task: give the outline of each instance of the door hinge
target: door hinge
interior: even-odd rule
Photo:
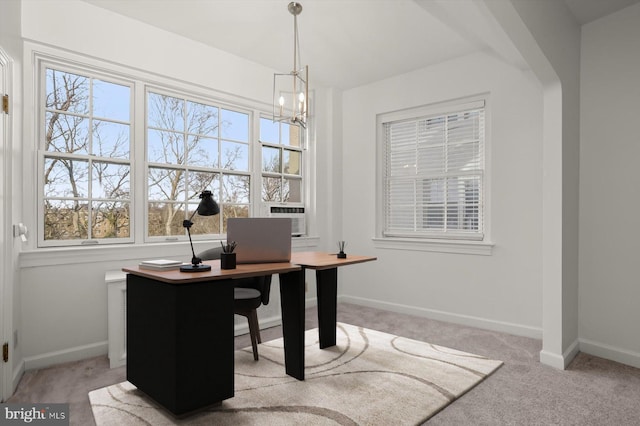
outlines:
[[[7,363],[9,359],[9,346],[8,342],[7,342],[3,344],[2,351],[2,357],[4,362]]]
[[[9,114],[9,95],[5,94],[3,97],[2,102],[2,109],[4,113]]]

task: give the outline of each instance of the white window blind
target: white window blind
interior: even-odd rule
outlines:
[[[465,239],[481,240],[483,236],[484,141],[485,134],[484,115],[484,101],[465,105],[461,109],[382,123],[385,141],[385,168],[384,172],[385,210],[384,236]]]

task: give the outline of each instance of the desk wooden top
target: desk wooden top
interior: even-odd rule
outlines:
[[[377,257],[346,254],[348,258],[338,259],[336,253],[313,252],[296,252],[292,253],[290,262],[278,263],[238,264],[235,269],[224,270],[220,269],[220,260],[205,261],[202,263],[211,265],[212,270],[201,272],[182,272],[177,269],[163,271],[143,269],[137,266],[121,268],[125,272],[159,281],[175,284],[231,279],[245,278],[297,271],[304,267],[308,269],[324,270],[354,264],[377,260]]]
[[[335,268],[341,266],[377,260],[377,257],[352,255],[347,253],[347,258],[341,259],[337,258],[336,253],[330,253],[313,251],[311,252],[294,252],[291,256],[291,263],[303,266],[306,268],[319,270]]]
[[[233,279],[253,277],[297,271],[301,269],[299,265],[287,262],[279,263],[240,264],[234,269],[222,270],[220,267],[220,260],[203,261],[203,263],[211,265],[212,269],[210,271],[196,272],[182,272],[178,269],[163,271],[143,269],[137,266],[121,268],[125,272],[130,273],[135,275],[173,284],[185,284],[197,282],[229,279]]]

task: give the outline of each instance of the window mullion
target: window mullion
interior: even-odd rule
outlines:
[[[132,164],[138,164],[142,166],[138,167],[132,167],[133,172],[132,191],[131,200],[133,212],[134,220],[132,224],[135,241],[140,242],[146,242],[147,228],[148,224],[145,218],[148,214],[148,181],[149,165],[146,150],[147,131],[145,111],[146,99],[146,88],[144,84],[135,84],[134,89],[134,95],[132,100],[133,140],[132,156],[131,160]],[[136,223],[145,225],[133,227]]]

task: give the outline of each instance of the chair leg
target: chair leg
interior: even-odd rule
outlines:
[[[258,321],[257,312],[255,309],[250,311],[235,311],[235,314],[243,316],[247,318],[249,327],[249,332],[251,340],[252,348],[255,362],[259,360],[257,344],[261,342],[260,330]]]
[[[241,314],[246,317],[248,321],[249,328],[249,332],[251,340],[252,347],[254,360],[257,361],[259,360],[258,351],[257,345],[259,341],[259,339],[256,333],[257,329],[259,333],[259,326],[257,326],[257,313],[254,309],[250,311],[244,312]]]
[[[235,311],[236,315],[241,315],[246,318],[249,325],[249,337],[251,337],[251,347],[253,350],[253,359],[258,361],[258,343],[263,343],[260,339],[260,327],[258,324],[258,316],[257,311],[253,310],[251,311]]]
[[[252,310],[250,313],[250,319],[253,323],[253,332],[256,337],[257,343],[262,343],[260,329],[257,314],[257,310]]]

